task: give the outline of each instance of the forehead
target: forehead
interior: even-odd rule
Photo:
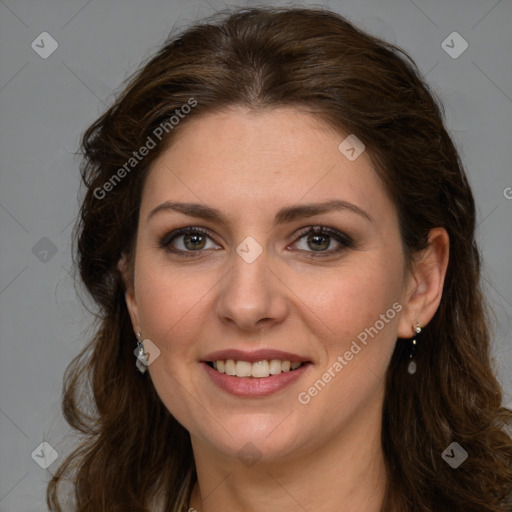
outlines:
[[[392,206],[383,185],[374,170],[370,160],[364,151],[353,161],[339,148],[348,135],[336,131],[317,117],[291,108],[282,108],[257,112],[238,108],[219,112],[205,114],[186,121],[177,133],[171,144],[152,165],[145,186],[141,208],[142,214],[160,202],[175,200],[203,202],[221,210],[232,209],[257,212],[266,211],[271,215],[283,204],[339,199],[350,201],[366,210],[388,209]]]

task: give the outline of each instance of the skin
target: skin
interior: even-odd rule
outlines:
[[[387,483],[380,439],[385,372],[398,338],[410,338],[417,322],[426,327],[439,305],[448,259],[448,236],[442,228],[432,229],[427,250],[416,258],[411,272],[406,270],[396,211],[365,152],[351,162],[337,148],[346,135],[338,133],[313,116],[287,107],[255,113],[238,107],[185,121],[171,144],[153,164],[143,191],[136,245],[133,282],[126,279],[126,299],[134,329],[153,342],[162,352],[149,367],[150,376],[165,406],[190,433],[198,475],[190,506],[201,512],[224,510],[262,511],[272,509],[284,511],[309,510],[334,511],[379,512]],[[273,348],[302,355],[312,363],[298,381],[270,396],[243,398],[226,393],[214,385],[199,361],[211,351],[230,348],[245,350]],[[397,302],[402,307],[332,380],[306,404],[298,402],[298,394],[308,390],[350,347],[359,334],[371,326]],[[337,199],[357,205],[370,219],[347,208],[275,225],[273,216],[280,208]],[[150,212],[165,201],[194,202],[216,208],[227,218],[227,225],[164,209],[147,220]],[[180,235],[170,245],[192,254],[188,259],[159,246],[159,241],[173,230],[187,226],[202,227],[210,233],[198,251]],[[355,243],[349,248],[328,236],[321,240],[325,253],[341,246],[342,251],[325,257],[299,230],[320,224],[349,235]],[[248,264],[235,250],[248,235],[254,238],[264,251],[254,262]],[[250,441],[249,452],[260,458],[249,468],[236,454]],[[124,257],[118,267],[128,276]]]

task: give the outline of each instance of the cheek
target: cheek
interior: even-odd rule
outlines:
[[[193,377],[190,370],[196,367],[198,347],[194,340],[199,340],[204,332],[205,313],[203,303],[208,297],[208,292],[215,283],[215,279],[210,281],[204,276],[199,276],[192,271],[180,272],[170,266],[156,262],[154,258],[141,254],[135,274],[135,286],[138,310],[144,337],[150,339],[160,350],[160,354],[149,367],[152,382],[163,403],[179,422],[189,428],[191,412],[197,409],[197,400],[189,397],[195,396]],[[207,423],[209,418],[205,416],[202,420]]]
[[[374,400],[378,403],[386,372],[397,338],[397,323],[402,306],[400,299],[400,285],[392,268],[385,272],[377,265],[371,270],[368,266],[358,272],[351,272],[337,280],[330,280],[329,292],[309,295],[311,310],[314,307],[323,324],[329,327],[328,334],[321,340],[323,345],[323,356],[316,370],[297,396],[297,400],[301,407],[306,407],[314,421],[320,424],[328,418],[333,420],[333,425],[343,425],[360,408]]]
[[[385,315],[390,324],[395,324],[397,312],[392,306],[401,300],[402,281],[396,277],[402,274],[397,263],[383,264],[379,258],[372,261],[368,259],[363,263],[342,268],[328,275],[322,276],[317,276],[314,280],[302,277],[297,287],[303,301],[308,307],[317,317],[326,328],[326,332],[331,334],[326,337],[331,339],[330,345],[336,348],[342,344],[341,340],[347,341],[372,326],[380,319],[381,315]]]
[[[329,326],[329,334],[324,340],[324,357],[315,374],[299,399],[300,403],[315,402],[314,408],[322,408],[333,401],[339,404],[341,409],[337,413],[333,413],[340,421],[355,408],[371,400],[380,389],[397,339],[397,329],[399,314],[402,309],[401,298],[402,281],[396,277],[401,275],[400,258],[390,260],[398,263],[383,264],[380,258],[373,263],[368,260],[365,265],[354,267],[336,279],[330,279],[329,292],[310,297],[315,303],[315,307],[324,323]]]
[[[171,354],[177,351],[181,351],[185,348],[195,347],[191,340],[200,339],[198,336],[206,319],[204,305],[209,299],[209,294],[213,292],[219,277],[207,272],[202,273],[190,268],[180,271],[158,260],[148,253],[142,253],[137,262],[135,277],[136,298],[140,321],[144,336],[156,343],[163,352]]]

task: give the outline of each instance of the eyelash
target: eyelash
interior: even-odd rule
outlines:
[[[305,257],[312,258],[320,258],[339,253],[345,249],[354,247],[355,245],[351,237],[337,230],[324,226],[318,225],[306,228],[298,234],[296,240],[292,243],[295,243],[309,234],[322,235],[327,235],[335,239],[340,245],[337,249],[322,251],[310,251],[298,250],[306,253],[313,253],[309,255],[304,254]],[[165,235],[159,242],[159,247],[179,256],[188,257],[196,257],[203,251],[208,249],[202,249],[195,251],[184,251],[180,249],[170,249],[171,243],[180,236],[190,234],[201,234],[211,239],[212,238],[208,231],[199,227],[188,226],[190,227],[181,228]]]

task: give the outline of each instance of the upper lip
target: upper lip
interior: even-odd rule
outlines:
[[[308,362],[308,359],[297,354],[271,349],[261,349],[253,351],[246,351],[234,349],[228,349],[213,352],[205,356],[202,360],[205,361],[232,360],[254,362],[264,360],[270,360],[274,359],[283,361],[298,362]]]

